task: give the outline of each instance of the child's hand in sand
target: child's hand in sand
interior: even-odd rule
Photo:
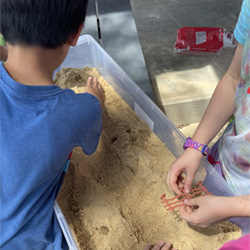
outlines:
[[[165,244],[165,242],[161,240],[162,241],[158,242],[152,249],[152,245],[149,243],[145,246],[143,250],[167,250],[171,249],[171,243],[166,242]],[[172,248],[172,250],[177,250],[174,248]]]
[[[87,83],[86,92],[91,94],[93,95],[100,101],[101,105],[103,105],[104,99],[104,94],[102,86],[97,79],[97,77],[94,77],[94,79],[91,77],[89,77]]]
[[[101,84],[100,83],[97,79],[97,77],[94,77],[94,81],[92,77],[89,77],[87,83],[86,92],[91,94],[93,95],[100,101],[101,105],[101,109],[104,111],[104,91]],[[105,128],[107,123],[105,114],[103,113],[102,119],[103,123],[103,128]]]
[[[185,172],[186,176],[184,184],[184,189],[188,194],[191,190],[191,188],[194,177],[199,165],[202,158],[202,154],[198,151],[191,148],[187,148],[179,158],[174,161],[170,167],[170,169],[167,176],[167,182],[168,186],[172,188],[173,191],[177,194],[181,194],[182,192],[180,189],[181,186],[183,186],[183,182],[182,173]]]

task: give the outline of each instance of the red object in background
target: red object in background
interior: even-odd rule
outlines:
[[[233,34],[229,32],[222,28],[200,27],[183,27],[177,31],[177,37],[175,45],[174,52],[178,53],[195,52],[205,52],[217,53],[224,47],[235,47],[233,40]]]
[[[168,211],[173,211],[174,209],[185,205],[183,202],[185,199],[190,199],[194,197],[195,195],[200,194],[202,194],[199,196],[209,195],[213,194],[209,192],[208,191],[205,186],[203,186],[201,181],[199,181],[196,185],[197,187],[191,190],[191,191],[189,194],[184,191],[184,187],[180,190],[184,193],[175,196],[175,197],[168,199],[164,198],[166,197],[166,194],[163,194],[160,198],[162,199],[162,203],[165,204],[164,207]]]

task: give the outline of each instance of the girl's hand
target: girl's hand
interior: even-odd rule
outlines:
[[[188,194],[191,190],[191,188],[194,177],[196,172],[198,168],[203,155],[202,154],[202,153],[196,150],[191,148],[187,148],[183,153],[177,160],[173,162],[168,173],[167,178],[167,183],[169,187],[171,187],[176,194],[180,194],[182,193],[180,189],[183,181],[182,173],[185,172],[186,176],[184,185],[184,189]]]
[[[188,200],[184,200],[185,206],[179,207],[180,217],[188,222],[193,225],[202,227],[203,228],[214,225],[222,221],[231,217],[230,213],[231,213],[230,203],[233,202],[229,199],[232,197],[223,197],[217,196],[207,195]]]
[[[152,249],[152,246],[149,242],[144,248],[144,250],[168,250],[173,249],[171,250],[176,250],[176,248],[171,248],[171,244],[167,242],[166,244],[165,242],[161,240],[162,241],[158,242]]]

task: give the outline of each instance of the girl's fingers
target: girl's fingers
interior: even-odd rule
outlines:
[[[156,244],[153,248],[152,250],[158,250],[163,249],[161,248],[165,246],[165,242],[161,240],[161,241]]]
[[[162,241],[158,242],[152,249],[152,245],[150,243],[146,243],[148,244],[144,247],[144,250],[170,250],[171,246],[171,243],[167,242],[166,244],[165,242],[161,240]],[[176,250],[175,248],[172,250]]]
[[[169,250],[171,247],[171,243],[168,242],[166,243],[165,244],[161,249],[162,250]]]
[[[152,246],[150,243],[146,243],[148,244],[145,246],[143,250],[150,250]]]

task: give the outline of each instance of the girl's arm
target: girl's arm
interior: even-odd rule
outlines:
[[[217,86],[209,103],[205,113],[201,121],[192,138],[194,140],[206,145],[211,141],[231,117],[233,113],[235,93],[240,79],[241,73],[241,64],[244,45],[238,43],[233,59],[230,66],[228,70],[221,80]]]
[[[240,79],[241,73],[241,63],[244,46],[242,44],[238,43],[235,53],[230,66],[228,70],[219,83],[215,90],[201,121],[192,138],[193,140],[206,145],[210,142],[231,117],[233,113],[234,105],[235,92]],[[191,186],[197,169],[199,165],[202,158],[202,154],[194,149],[189,147],[171,166],[167,178],[167,183],[173,190],[177,194],[181,193],[178,187],[178,181],[182,172],[186,172],[187,175],[185,181],[185,191],[188,192],[191,190]]]

